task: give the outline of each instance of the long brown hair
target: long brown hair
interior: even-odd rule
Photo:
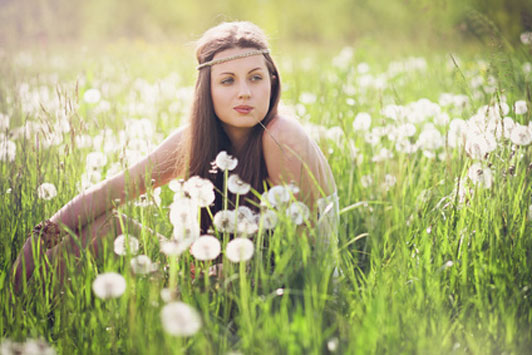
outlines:
[[[188,176],[197,175],[212,181],[218,190],[223,190],[223,174],[219,172],[215,174],[208,172],[212,169],[211,163],[220,151],[225,150],[230,154],[238,158],[238,166],[233,172],[259,192],[263,192],[263,185],[267,176],[267,172],[262,149],[262,136],[264,132],[264,127],[276,116],[281,92],[279,73],[269,53],[264,55],[271,81],[271,90],[269,108],[267,113],[261,122],[253,127],[242,149],[235,151],[231,148],[231,143],[215,113],[211,93],[211,71],[209,67],[199,70],[191,113],[186,152],[188,169]],[[249,22],[228,22],[214,27],[205,32],[198,42],[196,50],[196,56],[199,64],[212,60],[217,53],[232,48],[268,49],[267,38],[259,27]],[[202,216],[202,228],[204,233],[211,222],[204,210]],[[222,197],[217,193],[213,214],[221,209]],[[241,202],[250,205],[245,200]]]

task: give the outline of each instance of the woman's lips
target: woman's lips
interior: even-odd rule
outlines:
[[[240,106],[235,106],[233,109],[238,112],[242,114],[246,114],[250,113],[253,109],[253,107],[246,105],[238,105]]]

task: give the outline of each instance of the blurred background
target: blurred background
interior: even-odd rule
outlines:
[[[86,0],[0,0],[0,46],[5,49],[32,47],[37,46],[46,47],[67,43],[99,44],[126,40],[143,41],[150,43],[166,43],[185,44],[198,38],[205,29],[222,21],[239,20],[249,20],[264,28],[275,46],[312,45],[327,46],[352,45],[359,41],[378,41],[382,44],[399,47],[410,45],[423,48],[456,46],[458,42],[481,42],[486,40],[486,35],[496,32],[510,43],[518,42],[520,33],[532,30],[532,1],[528,0],[294,0],[223,0],[219,1],[203,0]]]

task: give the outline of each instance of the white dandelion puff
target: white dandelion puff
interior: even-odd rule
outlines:
[[[170,240],[164,240],[160,242],[160,251],[164,254],[168,256],[178,256],[188,249],[193,240],[190,239],[186,240],[177,240],[174,239]]]
[[[327,347],[330,352],[336,352],[338,348],[339,342],[338,338],[336,337],[332,337],[334,338],[329,339],[327,343]]]
[[[300,225],[310,217],[310,212],[309,208],[302,202],[300,201],[296,201],[291,204],[290,205],[287,210],[287,214],[292,221],[297,225]]]
[[[228,170],[230,171],[236,168],[238,162],[237,158],[233,157],[230,155],[225,151],[221,151],[217,156],[215,160],[215,163],[218,168],[223,171]]]
[[[490,168],[484,168],[478,163],[474,163],[468,170],[468,176],[471,181],[475,184],[481,187],[486,188],[491,188],[493,180],[493,176],[492,172]]]
[[[101,98],[101,94],[99,90],[94,88],[91,88],[84,92],[83,98],[86,103],[93,104],[97,103]]]
[[[235,229],[235,210],[221,210],[216,213],[213,220],[213,224],[219,232],[223,233],[228,232],[233,232]]]
[[[271,205],[275,207],[279,207],[286,203],[290,200],[290,195],[289,190],[285,187],[280,185],[276,185],[269,189],[267,194],[268,200]]]
[[[202,325],[200,314],[192,307],[182,302],[171,302],[164,306],[161,311],[161,319],[164,330],[168,333],[175,336],[191,336],[198,332]]]
[[[397,182],[397,178],[394,176],[390,174],[386,174],[383,186],[385,190],[385,191],[389,191],[396,183]]]
[[[10,140],[5,139],[0,141],[0,161],[6,161],[10,162],[14,161],[16,154],[16,144]]]
[[[132,271],[136,274],[147,274],[153,272],[157,270],[157,264],[152,263],[151,259],[146,255],[138,255],[130,260],[130,264]]]
[[[263,212],[260,216],[260,220],[264,229],[269,230],[274,229],[277,224],[278,220],[278,216],[277,215],[274,211],[268,209]]]
[[[139,240],[135,237],[130,235],[128,236],[121,234],[115,238],[114,243],[114,250],[115,254],[123,256],[127,254],[129,248],[129,252],[134,255],[138,252],[139,246]]]
[[[531,129],[527,126],[516,124],[512,129],[510,133],[510,139],[514,144],[519,145],[528,145],[532,143],[532,134]]]
[[[197,239],[192,245],[190,251],[193,256],[198,260],[204,261],[207,260],[213,260],[218,257],[221,251],[221,245],[218,239],[214,237],[209,235],[205,235]]]
[[[92,152],[87,155],[86,160],[86,166],[87,170],[92,170],[102,168],[107,164],[107,159],[106,155],[101,152]]]
[[[514,103],[514,112],[519,115],[521,115],[525,114],[528,110],[526,101],[522,100],[519,100]]]
[[[160,292],[161,299],[166,303],[168,303],[176,299],[178,295],[178,294],[177,290],[168,288],[162,288]]]
[[[356,116],[352,124],[355,131],[368,131],[371,125],[371,117],[369,113],[365,112],[361,112],[356,115]]]
[[[126,281],[124,277],[120,274],[115,272],[109,272],[107,273],[99,274],[93,282],[92,285],[92,289],[96,296],[102,299],[116,298],[121,296],[125,292],[126,288]]]
[[[193,176],[186,181],[183,186],[183,189],[199,207],[206,207],[210,205],[214,202],[215,198],[214,190],[214,186],[210,180],[205,179],[198,176]]]
[[[229,260],[234,263],[243,262],[250,260],[253,255],[254,251],[254,246],[251,240],[244,238],[235,238],[228,243],[226,249],[226,255]]]
[[[251,186],[247,183],[242,180],[238,175],[234,174],[233,174],[228,178],[227,185],[228,188],[231,193],[239,195],[243,195],[247,194],[250,190]]]
[[[44,183],[39,186],[37,190],[38,196],[41,199],[46,200],[50,200],[56,196],[57,194],[57,190],[54,184],[50,183]]]

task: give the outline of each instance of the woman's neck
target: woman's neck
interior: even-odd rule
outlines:
[[[231,143],[231,145],[235,152],[239,152],[242,148],[247,140],[252,128],[244,128],[228,127],[224,125],[223,128],[229,139]]]

